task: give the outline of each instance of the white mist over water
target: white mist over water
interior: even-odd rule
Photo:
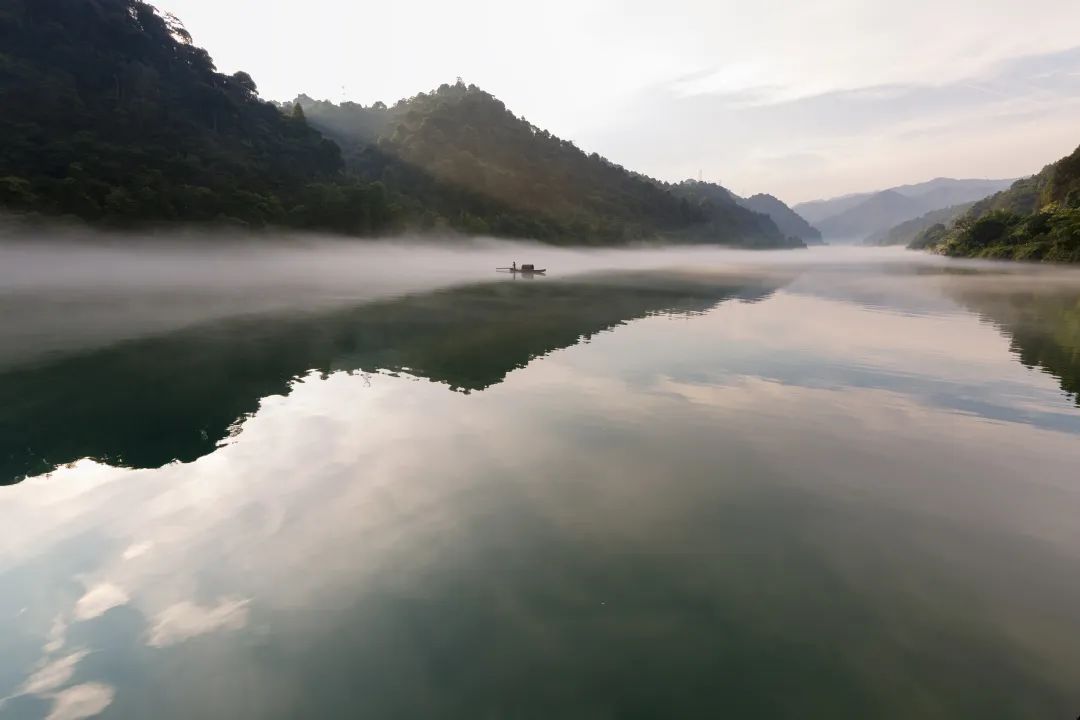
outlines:
[[[555,282],[587,273],[661,270],[748,276],[823,270],[850,276],[868,266],[987,266],[977,261],[959,261],[893,248],[823,247],[804,250],[751,251],[713,246],[639,246],[627,248],[558,247],[538,243],[481,238],[467,239],[397,238],[370,242],[307,234],[258,235],[182,232],[144,236],[60,231],[49,233],[8,233],[0,242],[0,367],[11,367],[48,355],[74,352],[223,319],[262,313],[304,313],[477,282]],[[520,278],[495,271],[512,263],[532,263],[549,271],[546,277]]]

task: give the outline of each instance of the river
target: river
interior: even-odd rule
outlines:
[[[589,252],[493,243],[442,247],[389,244],[184,245],[68,244],[60,241],[0,248],[0,698],[0,718],[622,718],[679,717],[1072,718],[1080,704],[1080,270],[958,261],[896,250],[835,248],[758,253],[697,249]],[[513,260],[550,268],[547,277],[517,278],[493,272]]]

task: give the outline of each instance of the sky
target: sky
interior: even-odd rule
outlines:
[[[1076,0],[905,0],[734,1],[552,0],[542,3],[478,0],[407,0],[359,3],[343,0],[155,0],[160,9],[176,14],[223,71],[245,70],[253,75],[264,99],[286,100],[302,92],[321,100],[389,103],[461,78],[498,96],[517,115],[629,168],[669,181],[699,176],[722,183],[743,196],[767,191],[790,203],[888,187],[938,177],[1017,177],[1031,174],[1074,149],[1080,141],[1080,6]]]

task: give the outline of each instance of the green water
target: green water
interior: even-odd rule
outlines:
[[[0,367],[0,697],[0,718],[654,718],[1073,718],[1080,708],[1080,273],[883,254],[822,254],[695,262],[691,269],[591,271],[528,281],[495,278],[304,309],[277,307],[16,357]],[[54,306],[22,290],[0,298],[9,318]],[[20,336],[46,347],[48,330]]]

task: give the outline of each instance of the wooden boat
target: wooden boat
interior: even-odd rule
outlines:
[[[524,264],[518,267],[510,267],[496,268],[497,271],[500,271],[523,274],[542,274],[546,273],[546,268],[535,268],[533,264]]]

